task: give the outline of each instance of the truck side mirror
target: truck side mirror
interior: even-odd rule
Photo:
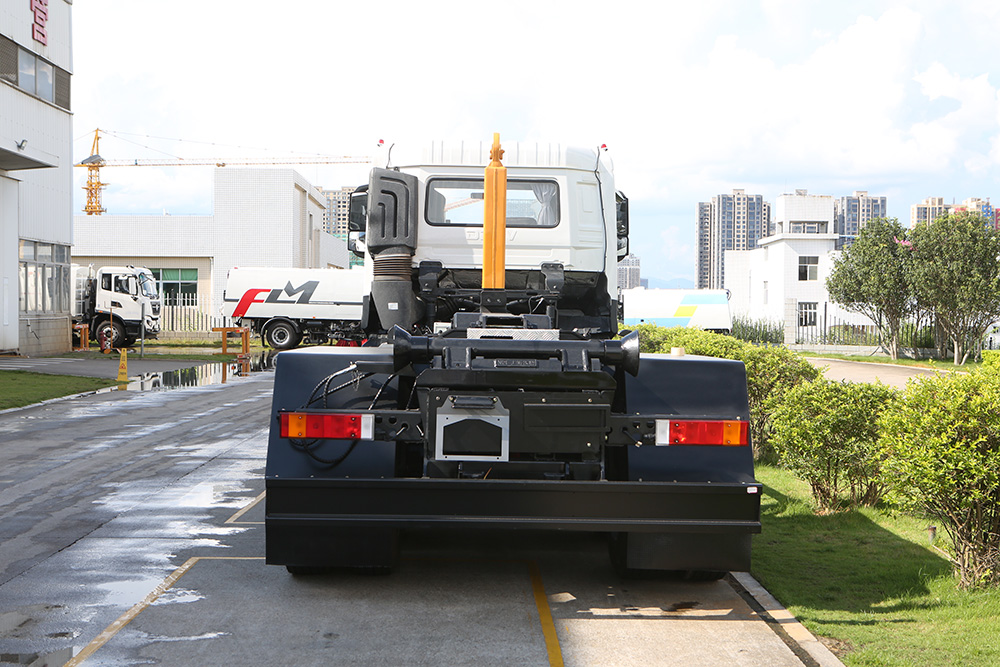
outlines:
[[[629,245],[628,240],[629,230],[628,207],[628,200],[622,192],[618,191],[616,194],[616,225],[617,247],[617,258],[619,262],[629,254]]]
[[[363,258],[367,250],[365,242],[365,232],[361,231],[349,231],[348,236],[348,249],[357,256]]]
[[[349,201],[348,228],[349,232],[364,232],[366,228],[368,201],[368,184],[357,187],[351,195]]]

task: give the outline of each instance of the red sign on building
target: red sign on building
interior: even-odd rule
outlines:
[[[34,40],[44,45],[47,45],[47,38],[46,25],[48,16],[47,7],[48,0],[30,0],[33,15],[32,34]]]

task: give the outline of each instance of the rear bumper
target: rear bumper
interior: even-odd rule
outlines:
[[[441,526],[494,527],[603,531],[750,534],[760,532],[760,484],[712,483],[551,481],[527,480],[345,479],[285,480],[267,479],[266,516],[267,527],[437,527]]]

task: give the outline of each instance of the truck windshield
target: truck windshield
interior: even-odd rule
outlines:
[[[157,290],[155,281],[151,275],[143,273],[139,273],[139,282],[141,293],[146,297],[153,299],[157,299]]]
[[[426,220],[433,225],[482,226],[484,217],[484,185],[482,179],[431,179],[428,185]],[[559,186],[553,181],[507,180],[506,225],[510,227],[555,227],[559,222]]]

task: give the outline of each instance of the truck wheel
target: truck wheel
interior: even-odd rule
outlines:
[[[264,336],[267,343],[270,347],[281,350],[291,349],[297,346],[301,338],[300,334],[294,325],[289,322],[283,322],[279,321],[268,326]]]
[[[101,341],[102,335],[109,337],[113,348],[121,347],[125,342],[125,332],[124,328],[119,322],[104,320],[97,327],[95,331],[96,340]]]

